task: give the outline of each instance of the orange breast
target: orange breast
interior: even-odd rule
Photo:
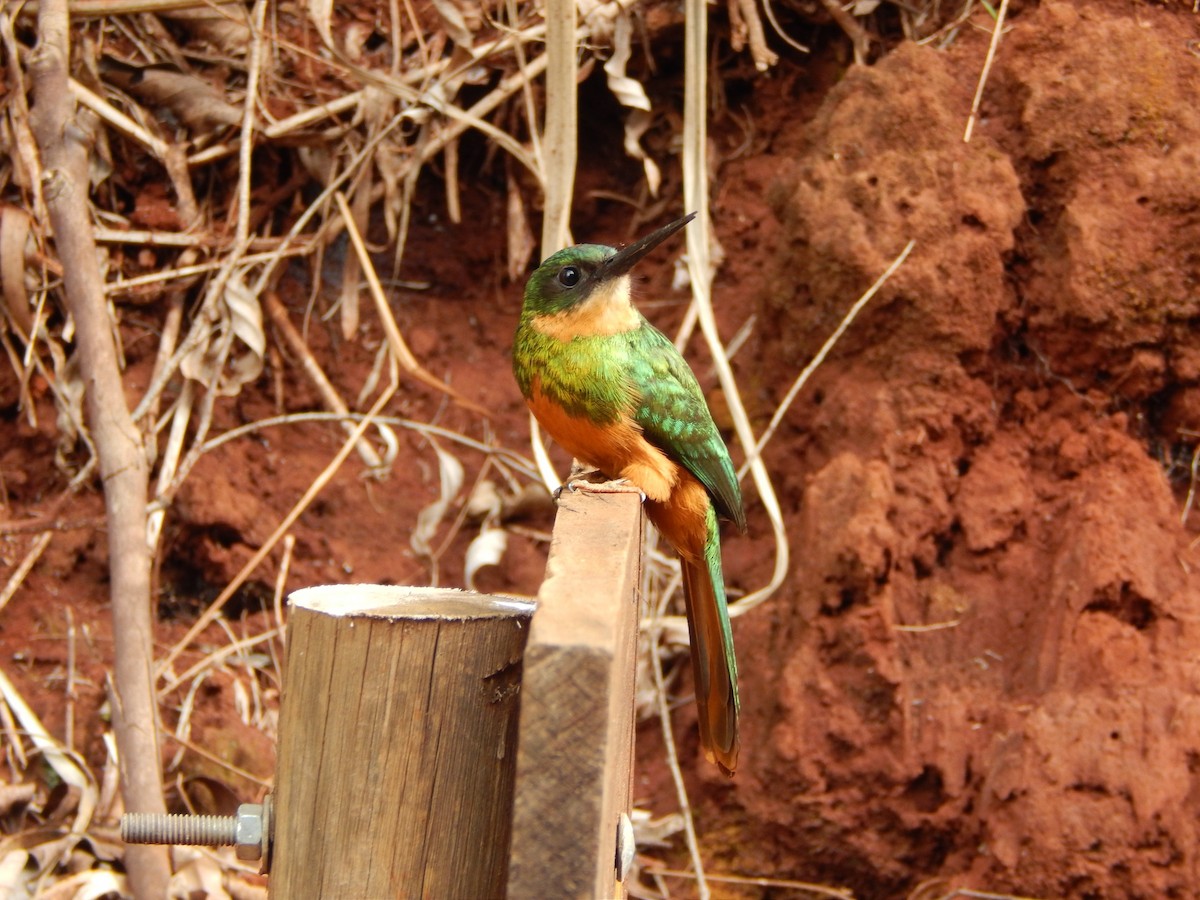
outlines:
[[[626,415],[613,423],[597,424],[584,417],[569,416],[560,405],[546,398],[535,378],[527,403],[537,420],[557,443],[579,460],[598,469],[611,478],[625,478],[647,496],[647,514],[675,549],[686,558],[697,559],[702,555],[709,499],[706,490],[694,476],[646,440],[640,427]]]
[[[624,416],[615,423],[597,424],[584,417],[571,416],[558,404],[549,400],[540,388],[540,383],[535,378],[530,396],[527,400],[528,406],[541,425],[557,443],[579,460],[600,470],[615,479],[639,451],[639,444],[646,444],[636,423]]]

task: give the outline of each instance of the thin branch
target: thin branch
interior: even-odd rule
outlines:
[[[537,473],[531,462],[516,452],[501,446],[483,443],[446,428],[405,418],[390,416],[374,416],[375,423],[405,428],[429,436],[444,438],[484,454],[502,459],[532,479],[536,478]],[[345,414],[322,412],[301,412],[272,417],[238,426],[208,440],[203,449],[208,452],[222,445],[264,428],[308,422],[359,421],[365,418],[367,414],[350,412]]]
[[[828,13],[850,39],[852,43],[855,63],[861,65],[865,63],[869,52],[870,37],[855,17],[849,12],[836,0],[820,0]]]
[[[128,410],[93,237],[88,195],[89,123],[78,117],[68,79],[70,35],[67,0],[42,0],[38,17],[39,42],[29,61],[36,103],[31,121],[43,161],[43,188],[59,259],[63,263],[65,301],[76,326],[77,351],[86,388],[88,417],[99,460],[107,512],[115,663],[114,725],[120,752],[121,782],[126,808],[141,812],[164,812],[156,701],[153,689],[153,632],[149,553],[146,541],[146,518],[149,470],[141,437]],[[139,897],[165,897],[171,869],[165,847],[128,847],[125,859],[134,891]]]

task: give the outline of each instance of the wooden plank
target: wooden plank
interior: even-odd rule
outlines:
[[[307,589],[291,594],[287,667],[281,711],[270,894],[278,898],[502,897],[506,883],[522,649],[527,635],[532,603],[441,589],[348,585]]]
[[[543,898],[605,898],[625,895],[616,878],[616,839],[621,814],[630,811],[633,750],[634,698],[642,524],[641,504],[636,494],[563,493],[545,575],[525,652],[508,897],[512,900],[539,900]]]

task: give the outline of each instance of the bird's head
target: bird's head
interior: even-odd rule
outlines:
[[[524,295],[524,312],[543,323],[559,317],[600,316],[631,310],[629,273],[636,264],[653,249],[685,227],[696,215],[691,213],[663,227],[620,250],[600,244],[581,244],[566,248],[550,256],[536,269],[527,282]]]

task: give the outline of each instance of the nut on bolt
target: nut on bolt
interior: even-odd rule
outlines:
[[[266,848],[267,806],[258,804],[242,804],[235,815],[235,846],[237,858],[244,860],[264,859]]]

